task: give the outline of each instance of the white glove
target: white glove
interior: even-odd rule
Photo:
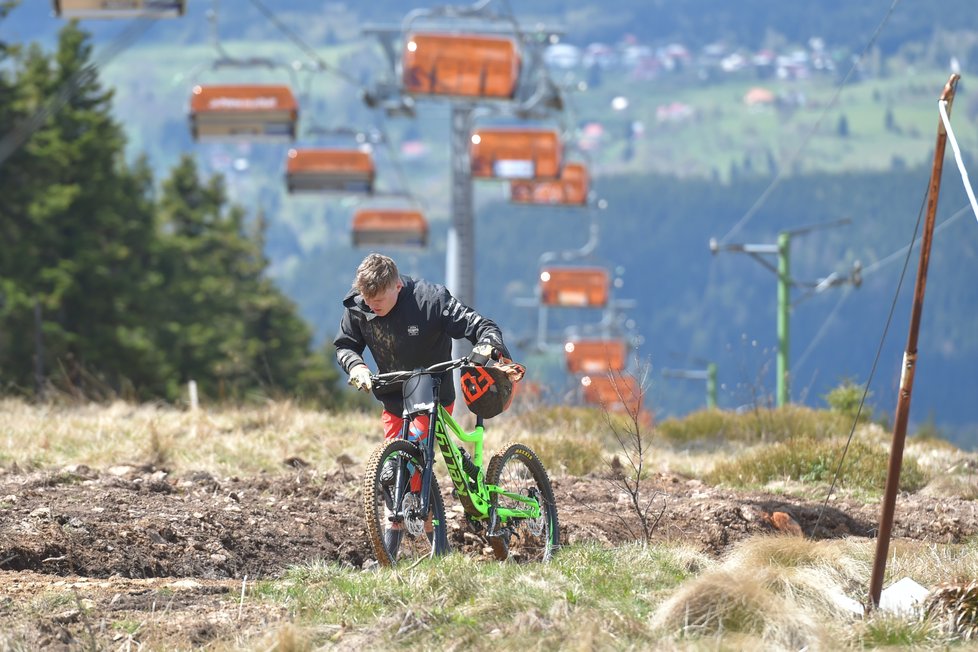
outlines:
[[[370,391],[372,387],[369,368],[365,365],[358,365],[350,371],[349,384],[357,388],[358,390],[366,392]]]
[[[479,355],[483,356],[488,359],[492,359],[494,348],[491,344],[485,343],[480,343],[473,347],[472,351],[473,355]]]

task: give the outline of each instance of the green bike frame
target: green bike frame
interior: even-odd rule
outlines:
[[[506,491],[495,485],[486,484],[482,463],[484,454],[484,423],[482,417],[477,417],[475,431],[467,433],[443,406],[437,403],[437,417],[429,420],[429,442],[437,442],[443,456],[457,496],[468,516],[476,520],[492,519],[493,511],[501,523],[505,523],[510,519],[538,519],[541,515],[541,506],[536,498]],[[464,469],[462,453],[450,435],[474,446],[473,463],[478,472],[477,478],[469,478]],[[492,506],[492,497],[501,495],[524,505],[523,510]]]

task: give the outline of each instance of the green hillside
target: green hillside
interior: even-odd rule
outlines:
[[[850,217],[854,225],[800,239],[793,250],[793,268],[801,281],[847,270],[857,259],[866,267],[885,260],[908,242],[926,181],[937,125],[936,103],[953,55],[964,69],[954,113],[955,130],[967,158],[978,141],[978,97],[967,74],[978,24],[967,3],[952,3],[937,13],[906,2],[887,15],[891,4],[825,2],[803,8],[768,2],[745,3],[739,11],[705,11],[702,1],[672,3],[622,2],[601,10],[542,1],[517,8],[528,23],[540,17],[565,26],[567,43],[605,42],[623,57],[631,46],[683,43],[693,55],[682,68],[647,70],[626,66],[553,68],[552,78],[567,89],[585,82],[588,89],[568,93],[568,111],[553,120],[591,165],[596,193],[609,207],[590,216],[577,211],[516,209],[505,202],[502,184],[478,185],[478,308],[497,318],[557,397],[570,391],[558,356],[534,354],[535,313],[513,302],[533,295],[540,255],[582,247],[592,218],[601,228],[594,261],[623,271],[620,297],[637,302],[624,318],[634,321],[638,357],[653,364],[651,399],[660,415],[686,412],[702,403],[702,386],[662,378],[660,369],[720,362],[723,408],[769,400],[773,390],[774,278],[744,255],[709,255],[708,238],[730,236],[740,242],[772,242],[780,230]],[[285,146],[261,144],[194,144],[185,117],[194,83],[291,81],[301,94],[301,127],[351,127],[381,131],[392,147],[377,149],[382,189],[407,190],[421,198],[433,228],[432,247],[423,253],[397,252],[405,271],[443,281],[445,231],[449,209],[448,111],[444,105],[423,102],[415,119],[389,119],[364,107],[359,94],[385,75],[380,47],[360,32],[361,8],[298,2],[274,6],[279,19],[314,47],[318,58],[338,72],[276,69],[213,70],[218,52],[209,40],[205,3],[192,2],[186,19],[153,26],[144,39],[99,68],[100,78],[114,91],[112,111],[126,129],[129,157],[146,154],[158,180],[187,153],[193,153],[202,174],[223,174],[230,200],[266,219],[265,250],[271,273],[309,321],[319,342],[329,340],[339,316],[339,300],[363,252],[350,249],[348,230],[354,199],[287,196],[283,185]],[[976,343],[970,324],[976,300],[966,281],[976,259],[967,214],[945,229],[937,242],[914,415],[968,433]],[[794,399],[812,404],[846,377],[865,382],[898,279],[899,261],[881,267],[851,296],[840,289],[799,302],[793,313]],[[234,56],[310,63],[309,55],[249,6],[230,13],[225,2],[218,16],[222,50]],[[704,47],[721,39],[728,55],[771,48],[784,55],[809,49],[811,36],[820,35],[835,67],[788,79],[752,66],[725,72],[704,55]],[[908,306],[900,303],[874,391],[878,414],[891,413]],[[19,36],[49,39],[59,23],[33,5],[17,7],[4,22]],[[948,165],[942,220],[966,205],[957,172]],[[581,329],[598,315],[552,316],[552,339],[561,340],[564,327]],[[378,3],[371,10],[395,24],[410,5]],[[119,35],[119,29],[92,23],[97,52]],[[882,24],[875,45],[854,69],[851,62]],[[758,88],[771,92],[771,101],[746,104],[747,93]],[[408,154],[401,145],[421,142],[422,154]]]

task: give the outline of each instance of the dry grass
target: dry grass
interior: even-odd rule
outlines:
[[[845,607],[840,597],[866,603],[874,542],[855,539],[815,542],[789,537],[756,537],[739,544],[721,562],[686,582],[656,609],[651,625],[674,642],[686,641],[698,649],[702,646],[730,649],[749,643],[752,649],[779,650],[816,649],[873,649],[892,645],[920,649],[945,649],[961,631],[943,633],[937,623],[918,614],[897,615],[875,611],[862,618]],[[893,543],[885,585],[907,576],[930,588],[949,582],[949,578],[974,577],[978,556],[976,546],[943,546],[902,541]],[[970,619],[971,612],[958,606],[958,614]],[[969,594],[966,585],[951,597]]]
[[[298,632],[284,634],[312,645],[352,649],[398,645],[412,648],[470,650],[526,649],[787,650],[858,650],[894,646],[943,650],[955,640],[935,623],[913,614],[901,616],[876,612],[861,618],[845,604],[865,601],[874,543],[863,538],[814,542],[799,538],[762,536],[741,542],[719,561],[683,545],[625,546],[613,549],[570,545],[551,564],[525,567],[477,563],[457,555],[404,572],[385,570],[367,574],[330,565],[298,567],[281,581],[264,583],[256,598],[290,606]],[[894,547],[886,584],[908,575],[927,587],[975,571],[978,557],[976,546],[941,546],[902,542]],[[275,641],[267,635],[257,648]]]
[[[271,402],[260,406],[222,407],[192,411],[162,405],[125,403],[97,404],[37,405],[13,399],[0,400],[0,465],[15,464],[22,468],[57,467],[80,464],[100,468],[123,464],[162,466],[174,472],[200,470],[224,476],[288,470],[286,461],[296,458],[324,472],[364,461],[381,438],[380,405],[372,412],[336,412],[311,410],[289,402]],[[560,421],[543,428],[543,422],[530,420],[535,427],[530,429],[520,417],[505,417],[488,423],[485,452],[490,455],[498,444],[515,439],[523,440],[538,452],[551,475],[580,475],[604,468],[602,440]],[[474,420],[461,409],[460,420],[465,428],[474,428]]]
[[[848,556],[844,546],[834,542],[817,543],[789,537],[758,537],[735,548],[719,567],[709,570],[683,586],[658,608],[652,620],[654,626],[676,638],[710,638],[728,632],[756,637],[764,649],[827,649],[836,634],[829,623],[852,621],[852,615],[830,596],[851,593],[869,568]]]
[[[347,413],[316,412],[285,402],[262,406],[190,411],[150,404],[136,405],[120,402],[105,405],[37,406],[14,400],[0,401],[0,463],[17,465],[23,468],[52,467],[79,464],[102,468],[120,464],[165,466],[175,472],[201,470],[226,476],[283,470],[285,459],[298,458],[325,471],[337,467],[337,459],[343,454],[361,461],[381,438],[378,416],[353,412]]]

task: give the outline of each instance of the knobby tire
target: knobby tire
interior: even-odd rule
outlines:
[[[545,468],[536,453],[526,445],[512,441],[496,451],[490,459],[486,476],[487,484],[498,486],[501,490],[525,496],[534,493],[541,504],[541,518],[534,521],[519,519],[503,528],[499,536],[489,538],[494,556],[500,560],[510,559],[521,562],[548,561],[559,547],[559,527],[556,504],[551,483]],[[493,498],[492,504],[497,507],[522,508],[522,503],[497,494]]]
[[[439,488],[436,476],[432,475],[430,512],[432,519],[433,531],[430,538],[423,532],[417,536],[412,536],[408,527],[403,527],[400,531],[392,530],[385,497],[390,495],[380,482],[385,460],[405,457],[419,470],[422,465],[420,452],[416,444],[403,440],[384,441],[374,450],[367,464],[363,482],[364,507],[368,538],[380,566],[392,566],[400,563],[447,553],[449,549],[444,503]],[[416,518],[412,524],[415,528],[423,526]]]

